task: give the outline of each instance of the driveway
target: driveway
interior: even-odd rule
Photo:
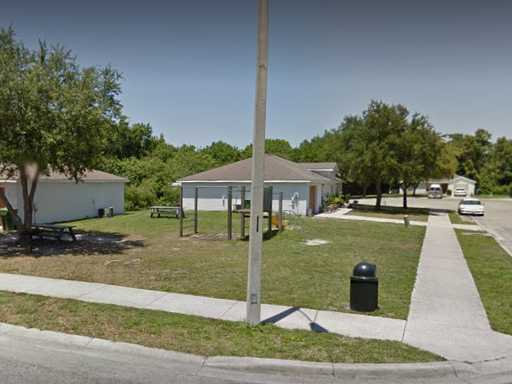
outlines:
[[[512,256],[512,199],[483,199],[486,209],[486,216],[474,218],[477,223],[489,232],[493,234],[496,238],[509,252]],[[456,210],[460,199],[458,198],[449,198],[439,199],[417,198],[411,197],[408,202],[410,207],[415,207],[439,209],[449,209]],[[383,199],[383,205],[388,206],[393,206],[402,207],[402,198],[397,197]],[[375,199],[360,199],[359,202],[363,204],[375,204]]]

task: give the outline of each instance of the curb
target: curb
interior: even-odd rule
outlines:
[[[148,358],[181,363],[196,366],[198,370],[211,369],[267,374],[277,374],[307,376],[327,376],[340,378],[365,380],[374,379],[391,379],[395,380],[408,379],[450,379],[471,378],[483,375],[501,375],[506,374],[512,377],[512,357],[472,364],[453,361],[426,363],[410,363],[356,364],[312,362],[264,358],[219,356],[207,357],[155,348],[122,342],[116,342],[102,339],[23,327],[0,322],[0,341],[6,336],[12,336],[30,340],[33,344],[52,342],[84,349],[130,354]]]
[[[332,376],[351,380],[386,379],[455,378],[462,374],[471,375],[474,371],[466,364],[461,364],[454,362],[416,363],[356,364],[311,362],[247,357],[219,357],[208,358],[205,362],[205,367],[243,371],[254,373],[291,373],[310,376]]]

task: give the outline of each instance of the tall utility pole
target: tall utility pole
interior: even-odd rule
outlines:
[[[256,325],[260,322],[261,312],[261,267],[262,261],[263,227],[264,169],[267,90],[268,56],[268,0],[258,0],[258,31],[257,78],[253,138],[252,175],[251,200],[250,235],[248,265],[247,308],[247,322],[251,325]]]

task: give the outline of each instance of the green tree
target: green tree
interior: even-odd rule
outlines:
[[[396,165],[397,181],[401,185],[403,192],[403,207],[408,209],[408,189],[416,186],[421,182],[426,180],[441,172],[438,168],[440,159],[443,152],[443,142],[441,137],[434,129],[426,117],[415,113],[407,124],[403,126],[400,133],[397,141],[398,145],[395,150],[397,160]]]
[[[0,198],[9,210],[24,239],[30,239],[34,199],[40,176],[55,172],[61,172],[78,181],[86,170],[96,166],[104,153],[108,137],[120,113],[121,106],[118,100],[120,75],[110,67],[101,68],[93,67],[81,68],[69,51],[59,46],[49,47],[41,41],[37,49],[30,50],[17,40],[12,29],[2,30],[0,34],[0,160],[2,174],[17,177],[21,185],[23,218],[19,217],[4,194],[0,194]]]
[[[294,156],[294,149],[288,141],[283,139],[269,139],[271,138],[265,140],[265,153],[271,154],[287,159],[292,160]],[[248,144],[242,152],[242,158],[246,159],[252,157],[252,144]]]
[[[222,165],[232,163],[240,160],[242,156],[241,155],[241,151],[236,147],[222,141],[217,141],[208,146],[203,149],[204,152],[210,156],[216,161],[218,165]]]
[[[367,110],[363,112],[362,117],[347,117],[340,127],[341,135],[340,160],[340,170],[351,180],[358,182],[362,185],[375,184],[377,195],[376,208],[381,209],[383,191],[381,186],[397,177],[399,160],[397,156],[400,145],[401,133],[407,128],[408,109],[400,105],[389,105],[382,102],[372,101]]]
[[[478,129],[474,135],[456,134],[449,135],[451,145],[454,146],[458,163],[457,173],[475,180],[479,183],[480,181],[480,174],[491,155],[493,147],[491,140],[491,134],[487,131],[483,129]]]

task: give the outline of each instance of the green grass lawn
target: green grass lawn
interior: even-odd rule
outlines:
[[[229,241],[221,239],[226,230],[226,214],[218,212],[200,212],[199,236],[178,237],[178,220],[172,218],[150,219],[147,211],[140,211],[112,218],[83,220],[75,223],[81,231],[124,234],[128,242],[138,244],[127,248],[101,249],[56,250],[53,255],[38,257],[0,257],[0,271],[5,272],[113,284],[125,286],[240,300],[245,300],[248,242],[239,240]],[[263,302],[267,303],[341,311],[348,311],[350,277],[354,265],[363,260],[377,264],[380,281],[380,308],[375,315],[406,319],[425,229],[376,223],[307,218],[290,218],[288,229],[264,242],[263,281]],[[327,239],[328,244],[317,246],[306,246],[305,239]],[[186,220],[186,234],[192,234],[191,214]]]
[[[44,329],[132,343],[207,356],[246,356],[326,362],[361,363],[373,362],[378,363],[440,361],[440,357],[397,342],[356,339],[325,333],[315,333],[307,331],[281,329],[271,325],[267,325],[251,328],[243,323],[222,321],[155,311],[133,309],[110,305],[85,303],[72,300],[56,299],[39,296],[0,292],[0,321],[32,328]]]
[[[492,237],[481,234],[468,234],[462,231],[457,231],[458,238],[463,249],[464,254],[477,286],[491,324],[494,330],[512,335],[512,257],[506,253],[496,241]]]
[[[467,216],[464,217],[458,214],[460,213],[456,212],[450,212],[449,215],[450,220],[452,224],[470,224],[468,225],[474,224],[476,225],[472,218]]]

